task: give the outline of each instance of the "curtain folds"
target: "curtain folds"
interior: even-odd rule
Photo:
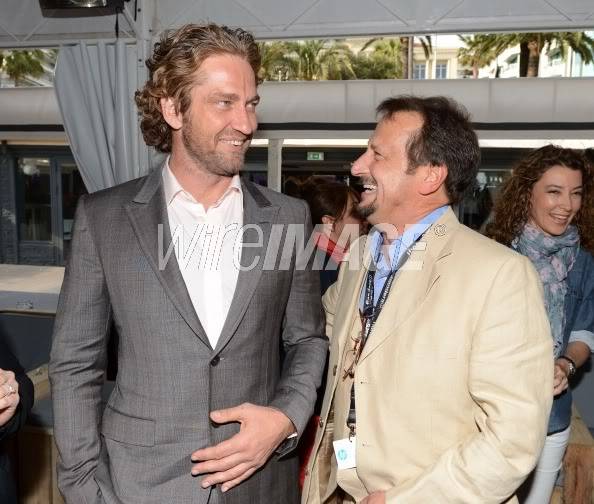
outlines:
[[[60,48],[55,74],[55,91],[70,145],[87,190],[92,192],[118,184],[146,174],[148,170],[146,147],[141,140],[133,95],[138,86],[136,46],[118,40],[114,43],[99,42],[91,44],[81,42],[75,45]]]

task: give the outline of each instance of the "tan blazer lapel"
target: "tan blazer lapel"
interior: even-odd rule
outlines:
[[[438,281],[440,274],[440,263],[452,253],[452,237],[460,224],[452,210],[448,209],[444,215],[424,233],[410,252],[409,258],[399,270],[395,279],[389,296],[374,326],[360,358],[360,362],[364,360],[384,342],[387,338],[392,336],[403,323],[416,313],[433,287]]]
[[[343,353],[347,345],[354,324],[360,324],[359,313],[359,299],[363,282],[371,264],[371,254],[370,250],[371,240],[362,237],[357,244],[353,244],[341,267],[349,269],[344,272],[344,277],[340,286],[339,301],[334,318],[334,325],[332,333],[331,345],[337,345],[338,366],[342,361]],[[337,369],[331,388],[327,389],[325,400],[333,394],[342,371]]]

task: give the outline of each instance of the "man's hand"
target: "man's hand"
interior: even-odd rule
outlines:
[[[191,471],[192,475],[207,474],[201,484],[203,488],[222,483],[221,491],[225,492],[250,476],[265,463],[277,447],[289,436],[294,433],[295,429],[290,419],[282,412],[274,408],[254,405],[249,403],[245,403],[237,407],[211,412],[210,416],[213,421],[220,424],[235,422],[241,423],[240,432],[229,439],[214,446],[198,450],[192,454],[191,459],[196,462]]]
[[[555,363],[554,369],[553,396],[556,396],[568,388],[568,378],[569,372],[568,363],[563,359],[558,359]]]
[[[361,504],[385,504],[385,492],[381,491],[379,491],[371,494],[361,501]]]
[[[0,369],[0,427],[4,426],[13,416],[15,413],[20,400],[18,390],[19,386],[12,371],[7,371]]]

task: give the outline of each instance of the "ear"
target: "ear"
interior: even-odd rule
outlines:
[[[423,171],[423,175],[420,187],[420,193],[423,195],[429,195],[434,193],[444,186],[448,173],[447,167],[444,165],[426,165]]]
[[[333,217],[329,215],[323,215],[321,219],[323,224],[326,225],[334,225],[336,219]]]
[[[161,98],[160,101],[161,111],[164,119],[169,125],[173,130],[178,130],[182,127],[183,123],[183,118],[181,113],[177,110],[177,106],[173,98],[168,97],[166,98]]]

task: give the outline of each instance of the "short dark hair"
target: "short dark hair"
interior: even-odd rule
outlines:
[[[468,112],[459,104],[453,100],[444,96],[422,97],[405,95],[384,99],[376,109],[379,121],[390,119],[396,112],[416,112],[422,116],[423,124],[418,133],[410,138],[407,148],[409,168],[412,172],[422,164],[445,165],[448,171],[445,186],[450,202],[455,203],[459,201],[467,189],[475,180],[480,164],[480,150],[477,137],[469,118]]]
[[[309,205],[313,225],[322,224],[322,217],[328,215],[338,220],[345,216],[348,207],[349,195],[356,204],[360,201],[360,196],[352,187],[340,182],[329,181],[320,177],[311,176],[299,186],[299,197],[305,200]]]

